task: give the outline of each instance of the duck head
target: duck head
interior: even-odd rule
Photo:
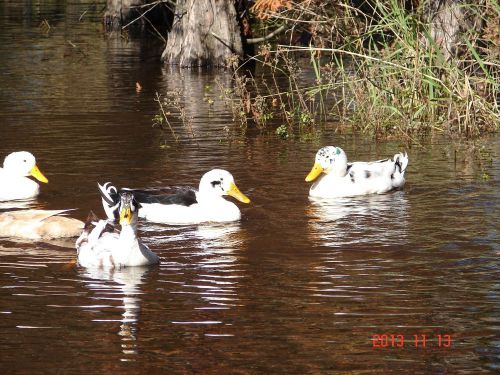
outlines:
[[[345,176],[347,167],[347,158],[345,152],[341,148],[333,146],[327,146],[320,149],[317,153],[315,159],[315,163],[313,167],[305,179],[306,182],[310,182],[315,180],[321,173],[329,174],[333,172],[336,176],[337,175],[341,177]]]
[[[119,222],[121,226],[131,226],[135,227],[137,223],[138,219],[138,211],[141,206],[139,202],[137,202],[134,196],[131,192],[125,191],[120,194],[120,201],[118,209],[119,211]]]
[[[24,151],[14,152],[8,155],[4,160],[3,166],[4,170],[11,174],[23,177],[31,176],[35,178],[40,182],[47,183],[48,179],[44,176],[37,166],[35,158],[31,153]]]
[[[220,169],[214,169],[204,174],[200,181],[199,188],[199,192],[203,195],[221,196],[228,195],[233,197],[241,202],[246,203],[250,202],[249,198],[242,193],[235,184],[233,176],[228,171]]]

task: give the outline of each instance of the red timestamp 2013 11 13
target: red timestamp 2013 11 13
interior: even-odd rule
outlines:
[[[438,334],[432,335],[420,333],[416,334],[406,335],[399,333],[385,333],[381,334],[372,334],[372,348],[395,348],[412,347],[418,349],[424,349],[432,347],[435,348],[450,348],[452,345],[452,336],[449,334]]]

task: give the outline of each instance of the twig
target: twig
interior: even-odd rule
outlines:
[[[87,9],[80,15],[79,20],[80,23],[83,17],[88,11],[88,9]]]
[[[149,12],[156,7],[159,3],[159,2],[155,4],[143,13],[138,17],[129,22],[128,24],[122,27],[122,29],[124,29],[128,27],[130,25],[143,17]]]
[[[147,17],[145,19],[153,29],[163,41],[166,45],[167,41],[163,36],[152,23]]]
[[[237,54],[237,53],[232,46],[231,46],[219,36],[215,33],[211,31],[211,35],[213,36],[218,40],[225,46],[229,49],[232,51],[230,52]]]
[[[159,4],[164,3],[169,9],[174,10],[174,9],[176,5],[176,4],[174,1],[170,0],[157,0],[159,1],[152,2],[147,4],[135,5],[130,6],[130,8],[143,8],[148,7],[155,6]],[[174,8],[169,7],[172,6],[174,7]]]
[[[263,37],[255,38],[250,38],[246,39],[247,44],[254,44],[258,43],[263,42],[272,38],[278,34],[284,31],[286,27],[285,25],[282,25],[274,31],[267,35]]]

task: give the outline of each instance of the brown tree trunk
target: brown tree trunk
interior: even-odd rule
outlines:
[[[131,21],[140,14],[132,7],[140,5],[143,3],[143,0],[107,0],[106,11],[104,15],[104,22],[108,29],[117,29]]]
[[[464,38],[467,38],[473,45],[483,26],[480,9],[484,4],[484,0],[427,0],[424,6],[424,14],[430,25],[430,34],[436,44],[441,50],[446,60],[449,60],[453,58],[460,57],[467,48]]]
[[[224,66],[228,58],[234,55],[243,57],[242,42],[240,28],[238,24],[234,1],[230,0],[177,0],[176,5],[175,17],[172,29],[168,36],[167,44],[161,58],[167,64],[179,65],[183,67],[206,66]]]

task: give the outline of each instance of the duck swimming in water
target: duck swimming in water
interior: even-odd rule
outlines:
[[[0,214],[0,236],[7,237],[13,237],[36,240],[44,240],[69,237],[77,237],[85,225],[82,221],[62,215],[71,210],[19,210],[6,212]]]
[[[195,224],[205,222],[225,222],[236,221],[241,218],[240,210],[234,203],[224,199],[225,194],[231,196],[244,203],[251,202],[237,187],[232,176],[228,171],[220,169],[213,169],[203,175],[200,181],[198,190],[190,188],[174,194],[156,194],[152,191],[131,189],[123,189],[119,190],[108,182],[102,185],[98,184],[102,199],[103,206],[109,219],[117,219],[117,197],[122,190],[132,192],[142,207],[138,216],[152,222],[171,224]]]
[[[4,160],[3,168],[0,168],[0,201],[17,200],[33,198],[39,194],[39,184],[27,177],[31,176],[41,182],[45,183],[49,182],[37,167],[35,158],[31,153],[24,151],[10,153]]]
[[[159,263],[159,257],[146,246],[137,236],[137,229],[138,213],[140,205],[135,199],[131,192],[122,192],[120,195],[117,209],[119,216],[119,222],[121,229],[118,233],[114,232],[113,226],[106,220],[98,220],[93,213],[90,214],[84,229],[82,233],[76,242],[77,256],[78,264],[84,267],[106,267],[144,266]]]
[[[407,154],[399,153],[394,155],[392,159],[387,159],[369,162],[356,162],[348,163],[346,153],[339,147],[331,146],[327,146],[322,148],[317,152],[314,165],[312,169],[305,179],[306,182],[315,181],[311,187],[308,196],[322,198],[344,197],[371,194],[379,194],[387,192],[391,190],[401,188],[405,182],[405,171],[409,160]]]

